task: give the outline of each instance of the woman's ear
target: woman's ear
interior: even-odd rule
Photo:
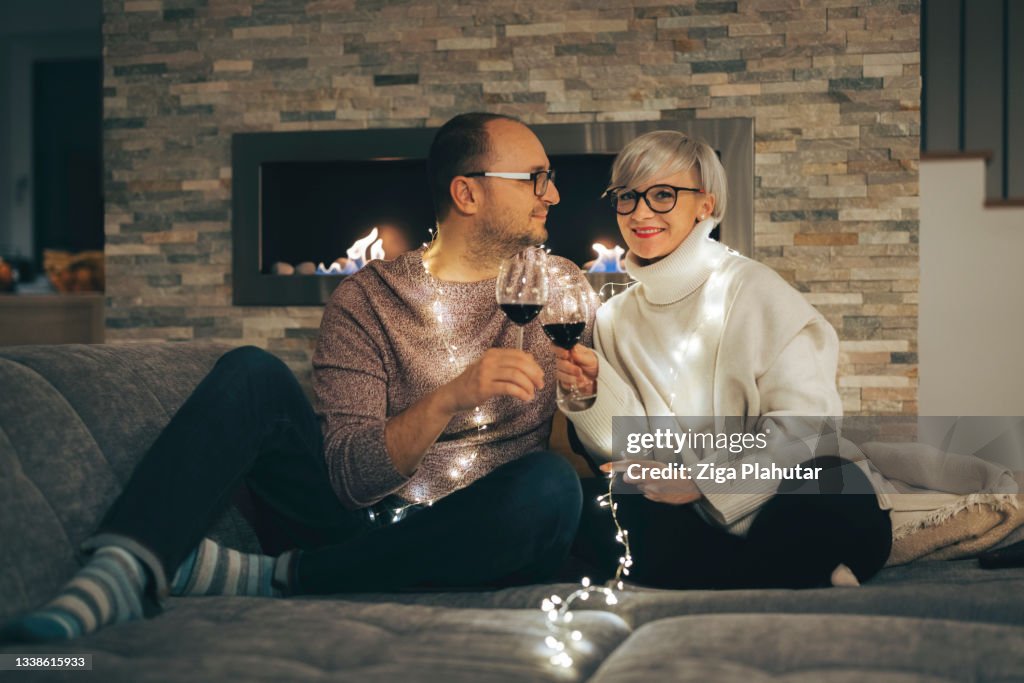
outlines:
[[[714,194],[707,193],[702,200],[699,215],[702,220],[712,216],[715,209],[716,199]]]
[[[449,188],[453,203],[455,209],[465,215],[472,215],[478,212],[480,208],[481,190],[480,186],[470,179],[463,176],[456,176],[451,182]]]

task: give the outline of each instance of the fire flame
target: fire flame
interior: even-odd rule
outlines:
[[[382,244],[382,239],[377,239],[372,245],[370,249],[370,260],[383,260],[385,257],[385,253]],[[377,231],[375,227],[373,231]]]
[[[338,274],[349,275],[354,273],[366,265],[368,260],[385,259],[385,252],[382,245],[383,240],[378,238],[378,228],[374,227],[368,235],[357,240],[347,250],[347,261],[344,266],[336,262],[327,267],[321,262],[315,271],[319,274]],[[366,259],[367,247],[370,252],[370,258]]]
[[[625,251],[621,246],[616,245],[614,248],[610,249],[599,243],[595,243],[592,247],[598,256],[590,268],[588,272],[595,273],[620,273],[625,272],[621,265],[621,259]]]
[[[350,261],[354,263],[355,270],[362,268],[366,262],[365,256],[367,248],[370,247],[371,259],[379,258],[383,258],[384,254],[382,247],[382,240],[378,239],[378,228],[374,227],[368,235],[360,239],[355,241],[351,248],[347,248],[347,255]]]

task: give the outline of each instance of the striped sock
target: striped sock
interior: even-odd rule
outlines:
[[[273,581],[276,558],[258,554],[248,554],[221,546],[207,537],[190,553],[179,567],[170,585],[170,594],[178,596],[241,595],[252,596],[281,597],[281,592]]]
[[[62,589],[58,596],[39,609],[29,613],[4,629],[3,638],[25,642],[41,642],[73,639],[96,631],[106,625],[144,618],[143,602],[147,576],[142,564],[134,555],[117,546],[103,546],[95,551],[86,564]]]

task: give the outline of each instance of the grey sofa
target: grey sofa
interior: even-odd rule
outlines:
[[[628,588],[613,609],[595,604],[575,616],[584,638],[573,646],[574,665],[566,670],[550,665],[541,600],[552,593],[569,594],[572,585],[532,586],[488,592],[338,595],[329,599],[172,598],[164,613],[150,620],[120,625],[64,645],[0,646],[0,654],[93,654],[93,672],[6,673],[10,680],[197,681],[615,681],[859,681],[864,679],[902,681],[1024,681],[1024,569],[981,571],[972,560],[892,568],[858,589],[667,592]],[[225,349],[209,345],[14,347],[0,350],[0,620],[6,620],[47,600],[77,570],[76,547],[92,530],[160,429]],[[256,539],[239,514],[229,510],[211,534],[223,542],[254,551]]]

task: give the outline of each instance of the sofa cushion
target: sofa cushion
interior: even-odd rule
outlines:
[[[93,677],[105,681],[308,681],[341,680],[371,683],[377,681],[554,682],[584,681],[630,632],[619,616],[598,612],[580,614],[577,623],[586,636],[573,650],[574,665],[567,670],[550,663],[553,652],[543,643],[548,632],[543,613],[532,610],[478,610],[397,605],[352,603],[340,600],[283,600],[215,597],[170,600],[166,612],[150,620],[119,625],[59,647],[60,654],[93,653]],[[0,647],[0,652],[52,653],[53,645]],[[53,680],[81,680],[81,671],[54,675]]]
[[[624,683],[660,680],[728,683],[791,682],[857,682],[875,679],[896,682],[979,681],[1024,681],[1024,628],[950,621],[892,617],[815,614],[773,616],[745,614],[724,615],[680,617],[650,623],[639,629],[607,659],[592,679],[593,683]]]
[[[758,612],[775,613],[825,613],[899,616],[964,620],[965,621],[1020,624],[1024,613],[1024,569],[984,570],[973,560],[915,564],[883,570],[875,579],[858,588],[835,588],[800,590],[659,590],[630,586],[618,596],[619,602],[611,611],[620,615],[634,628],[659,619],[689,615]],[[350,595],[347,599],[362,601],[388,600],[407,604],[440,605],[481,608],[539,608],[541,601],[553,593],[565,597],[580,584],[554,584],[511,588],[502,590],[456,593],[423,593]],[[579,609],[608,609],[602,600],[576,603]]]

